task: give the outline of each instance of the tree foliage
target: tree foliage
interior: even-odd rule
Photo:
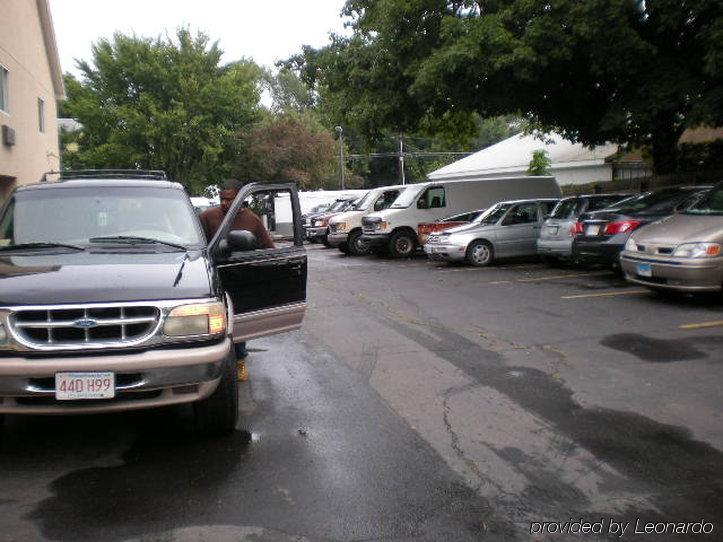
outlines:
[[[222,51],[203,34],[192,35],[188,29],[179,29],[175,38],[153,39],[115,34],[112,40],[102,39],[92,47],[92,62],[78,61],[81,76],[79,80],[70,75],[65,76],[67,100],[63,105],[63,114],[74,118],[84,125],[81,133],[74,137],[79,147],[77,152],[63,154],[63,167],[165,169],[172,179],[183,182],[194,194],[228,174],[237,154],[242,151],[235,136],[256,121],[259,115],[261,68],[244,60],[225,65],[220,63]]]
[[[548,155],[547,151],[543,149],[533,151],[531,160],[527,172],[528,175],[537,176],[541,176],[550,175],[551,160]]]
[[[312,115],[287,112],[279,115],[269,115],[245,134],[239,134],[245,146],[245,152],[234,166],[232,171],[235,176],[243,180],[286,181],[296,182],[301,189],[310,189],[328,187],[335,184],[334,177],[337,170],[336,150],[337,146],[332,136]]]
[[[723,57],[723,19],[719,0],[504,0],[348,0],[345,9],[354,33],[350,37],[334,36],[328,46],[318,50],[307,47],[288,63],[295,66],[307,83],[328,93],[328,101],[345,119],[371,138],[382,136],[386,130],[411,132],[430,127],[468,137],[472,134],[471,113],[486,117],[504,114],[522,114],[531,126],[545,130],[555,129],[569,139],[591,145],[612,141],[629,145],[650,145],[655,167],[661,173],[675,168],[676,143],[684,128],[706,122],[718,126],[723,120],[723,88],[719,66]]]

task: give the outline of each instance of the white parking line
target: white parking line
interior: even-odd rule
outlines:
[[[684,324],[679,326],[679,329],[688,330],[702,329],[716,327],[723,327],[723,320],[719,320],[717,321],[711,321],[696,323]]]
[[[628,289],[620,290],[607,292],[603,292],[587,294],[579,294],[575,295],[561,296],[561,299],[582,299],[586,298],[607,297],[630,295],[637,295],[646,293],[650,293],[650,291],[645,289],[634,290]]]

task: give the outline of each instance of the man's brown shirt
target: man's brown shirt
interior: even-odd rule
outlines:
[[[234,221],[231,226],[231,230],[247,230],[252,232],[256,237],[261,249],[276,248],[268,232],[259,217],[247,208],[243,208],[238,212]],[[208,241],[210,241],[217,231],[225,217],[220,207],[212,207],[203,212],[199,217],[201,223]]]

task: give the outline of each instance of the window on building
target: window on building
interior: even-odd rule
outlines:
[[[0,110],[7,112],[8,110],[8,70],[0,65]]]
[[[42,98],[38,98],[38,127],[40,132],[43,133],[45,132],[45,120],[44,101]]]

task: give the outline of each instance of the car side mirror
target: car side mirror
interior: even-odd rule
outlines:
[[[245,230],[232,230],[228,232],[227,238],[221,242],[227,241],[227,249],[233,252],[254,250],[258,248],[258,241],[255,235],[251,231]]]
[[[417,201],[417,208],[420,209],[428,209],[429,207],[428,203],[426,199],[421,199]]]

